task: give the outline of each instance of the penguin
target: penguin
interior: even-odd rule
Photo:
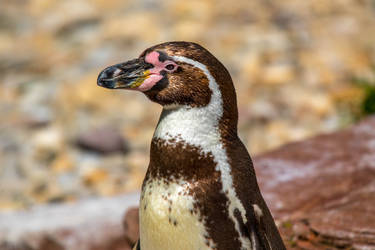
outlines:
[[[190,42],[177,41],[159,44],[145,50],[138,58],[105,68],[98,76],[97,84],[103,88],[136,90],[142,92],[152,101],[160,104],[163,108],[151,142],[149,166],[142,185],[139,211],[140,237],[134,249],[149,250],[251,250],[266,249],[281,250],[285,248],[272,216],[260,192],[251,158],[246,148],[239,138],[237,131],[238,115],[236,95],[230,74],[221,62],[207,50],[198,44]]]

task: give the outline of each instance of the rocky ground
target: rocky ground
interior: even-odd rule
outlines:
[[[240,117],[240,134],[251,153],[257,154],[291,141],[300,140],[318,133],[335,130],[351,122],[351,107],[356,107],[362,95],[361,90],[351,84],[354,76],[374,78],[371,68],[375,61],[375,4],[370,0],[314,1],[287,0],[283,1],[256,1],[238,0],[234,5],[232,1],[180,1],[64,0],[1,0],[0,7],[0,210],[27,208],[36,203],[56,203],[97,196],[108,196],[139,189],[148,160],[148,147],[160,110],[160,106],[150,103],[142,94],[105,90],[96,86],[96,76],[105,66],[135,57],[145,48],[157,43],[170,40],[186,40],[198,42],[208,48],[227,66],[233,77],[237,89]]]
[[[301,142],[285,145],[278,149],[255,157],[254,163],[261,191],[271,210],[288,249],[319,250],[349,249],[368,250],[375,249],[375,132],[375,116],[374,116],[349,129],[318,136]],[[89,250],[129,250],[138,238],[138,209],[131,206],[137,205],[139,193],[134,193],[111,198],[100,198],[86,201],[82,200],[74,204],[48,205],[37,206],[28,211],[0,213],[0,250],[68,250],[72,249]]]

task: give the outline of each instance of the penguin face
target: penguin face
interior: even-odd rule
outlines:
[[[166,108],[170,107],[181,106],[199,107],[207,105],[210,101],[212,92],[209,86],[209,75],[208,70],[202,70],[202,67],[196,67],[203,64],[191,57],[192,53],[198,54],[201,52],[207,52],[204,48],[191,43],[173,42],[159,45],[150,48],[143,52],[139,58],[108,67],[102,71],[99,75],[97,83],[100,86],[113,89],[127,89],[140,91],[144,93],[149,99],[162,105]],[[190,46],[181,46],[186,44]]]

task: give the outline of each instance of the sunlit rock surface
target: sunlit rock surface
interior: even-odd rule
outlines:
[[[375,117],[371,117],[352,128],[331,134],[323,135],[304,141],[287,145],[275,151],[261,155],[254,160],[258,179],[262,192],[274,215],[278,219],[281,230],[284,234],[284,238],[291,246],[304,247],[308,249],[330,249],[334,248],[355,249],[375,249],[375,121]]]
[[[125,228],[121,223],[126,211],[130,208],[138,204],[139,196],[138,192],[112,198],[103,198],[88,200],[83,200],[73,204],[53,205],[46,205],[38,206],[28,211],[8,212],[4,212],[0,213],[0,250],[24,250],[28,249],[33,250],[105,250],[109,249],[118,250],[129,250],[133,240],[134,234],[132,230],[137,229],[137,225],[134,226],[134,219],[125,216],[124,221],[127,226]],[[138,216],[132,212],[131,217]],[[129,239],[125,236],[129,235]]]

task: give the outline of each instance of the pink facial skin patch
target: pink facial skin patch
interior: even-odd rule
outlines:
[[[159,61],[159,53],[155,51],[152,52],[146,55],[145,60],[146,62],[151,64],[155,66],[154,67],[148,70],[148,75],[147,77],[141,85],[135,88],[132,89],[134,90],[138,90],[144,92],[149,90],[163,78],[164,76],[159,73],[163,70],[169,72],[174,72],[177,67],[176,63],[170,60],[167,60],[163,62]],[[164,67],[171,64],[175,66],[173,70],[168,70]]]
[[[162,62],[159,61],[159,53],[155,51],[152,52],[146,55],[145,60],[148,63],[152,63],[150,64],[156,65]]]
[[[147,79],[139,86],[135,88],[134,89],[134,90],[138,90],[144,92],[149,90],[159,81],[163,78],[163,76],[159,74],[150,74]]]

